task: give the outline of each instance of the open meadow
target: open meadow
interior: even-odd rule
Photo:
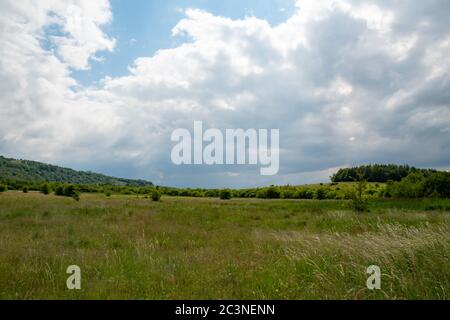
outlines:
[[[237,199],[227,201],[211,198],[162,197],[161,202],[154,202],[142,196],[83,194],[79,203],[71,198],[36,193],[6,192],[0,195],[0,299],[450,299],[450,201],[426,199],[410,200],[372,200],[369,213],[357,214],[350,209],[346,200],[283,200]],[[79,265],[82,273],[82,290],[69,291],[66,287],[66,268],[71,265]],[[382,274],[381,290],[368,291],[366,268],[372,265],[380,266]]]

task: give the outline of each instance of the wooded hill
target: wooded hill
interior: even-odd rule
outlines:
[[[34,161],[11,159],[0,156],[0,180],[37,181],[41,181],[56,182],[72,184],[103,184],[119,186],[153,186],[152,182],[141,180],[118,178],[91,172],[77,171],[72,169],[56,166]]]

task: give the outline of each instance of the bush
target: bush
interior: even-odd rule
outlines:
[[[111,192],[106,192],[105,195],[107,197],[111,197]]]
[[[280,192],[278,188],[274,186],[272,186],[268,188],[266,192],[266,198],[271,199],[279,199],[280,197]]]
[[[232,198],[232,194],[230,190],[226,189],[220,191],[220,199],[225,200],[230,200]]]
[[[29,190],[28,187],[24,186],[22,189],[23,193],[28,193]]]
[[[62,186],[57,186],[55,190],[55,195],[60,196],[64,196],[64,187]]]
[[[314,195],[313,192],[307,189],[302,189],[298,191],[297,196],[298,199],[313,199]]]
[[[72,185],[70,185],[64,188],[64,195],[68,197],[73,197],[76,192],[76,190],[74,186]]]
[[[75,191],[72,196],[73,199],[77,201],[80,201],[80,193],[77,191]]]
[[[319,188],[316,192],[316,199],[321,200],[327,199],[326,198],[326,190],[323,188]]]
[[[5,185],[0,184],[0,192],[4,192],[8,190],[7,186]]]
[[[50,194],[51,190],[49,185],[47,184],[43,184],[41,188],[41,192],[45,195],[46,195]]]
[[[155,190],[157,189],[153,190],[151,195],[152,201],[156,202],[160,201],[161,197],[161,192],[160,194],[159,190]]]
[[[264,199],[268,197],[267,196],[266,190],[262,189],[261,189],[257,191],[256,196],[256,197],[260,199]]]

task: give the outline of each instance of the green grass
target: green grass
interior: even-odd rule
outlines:
[[[450,212],[440,209],[450,206],[450,200],[379,200],[372,202],[370,213],[358,214],[351,212],[346,201],[314,201],[237,199],[229,201],[203,198],[179,198],[163,197],[161,202],[130,196],[82,195],[80,203],[66,197],[46,196],[36,193],[7,192],[0,195],[0,299],[450,299]],[[82,291],[69,291],[66,287],[66,267],[76,264],[82,269]],[[382,290],[372,292],[366,288],[367,267],[374,264],[380,266],[382,271]]]

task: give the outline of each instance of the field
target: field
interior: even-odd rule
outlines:
[[[0,195],[0,299],[450,299],[450,212],[432,209],[450,206],[450,200],[373,200],[370,213],[357,214],[348,209],[348,203],[343,200],[261,200],[253,199],[224,201],[210,198],[187,198],[163,197],[161,202],[154,202],[141,196],[126,196],[82,195],[80,203],[70,198],[32,193],[7,192]],[[82,290],[67,290],[66,285],[66,268],[71,265],[79,265],[82,272]],[[378,265],[382,272],[382,290],[368,290],[366,268],[371,265]]]

